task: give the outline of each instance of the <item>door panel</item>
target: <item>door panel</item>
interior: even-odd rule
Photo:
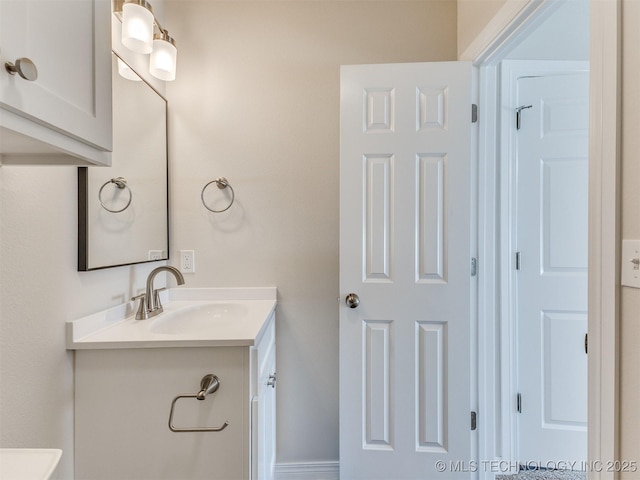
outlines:
[[[445,192],[444,178],[446,155],[419,156],[417,177],[418,181],[417,189],[419,202],[416,222],[418,229],[418,247],[416,278],[419,283],[446,282],[445,269],[445,217],[444,206]]]
[[[521,462],[552,462],[585,461],[587,452],[587,359],[584,344],[587,325],[588,101],[588,72],[572,74],[518,79],[518,98],[520,104],[533,106],[525,111],[521,128],[517,134],[517,250],[521,252],[521,268],[516,277],[518,345],[518,389],[522,396],[522,411],[518,416],[519,458]]]
[[[470,276],[472,163],[471,133],[472,67],[468,62],[343,66],[341,78],[341,135],[340,286],[342,298],[340,318],[340,437],[341,478],[354,479],[456,479],[469,478],[469,473],[450,469],[451,462],[467,462],[472,458],[470,421],[471,401],[471,289],[476,287]],[[356,293],[361,301],[357,308],[350,308],[343,302],[347,293]]]

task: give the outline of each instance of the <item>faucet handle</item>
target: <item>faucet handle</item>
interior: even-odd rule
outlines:
[[[142,293],[142,294],[132,297],[130,301],[135,301],[139,299],[140,301],[136,315],[136,320],[139,320],[148,318],[146,305],[147,305],[146,293]]]
[[[165,287],[161,287],[163,288],[155,289],[153,290],[154,302],[154,310],[159,310],[158,314],[159,313],[163,311],[163,309],[160,298],[160,292],[168,289]]]

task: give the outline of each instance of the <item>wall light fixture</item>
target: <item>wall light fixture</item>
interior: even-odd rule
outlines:
[[[149,72],[155,77],[161,80],[168,81],[175,80],[176,72],[177,51],[175,41],[159,23],[153,12],[151,4],[146,0],[114,0],[113,5],[114,13],[122,22],[122,44],[132,51],[141,54],[150,54],[149,63]]]
[[[127,64],[118,57],[117,58],[118,73],[124,78],[133,81],[143,81],[134,70]]]

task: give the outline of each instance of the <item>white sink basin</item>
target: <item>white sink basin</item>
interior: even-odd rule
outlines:
[[[0,448],[0,478],[4,480],[48,480],[56,467],[62,454],[62,450],[55,449]]]
[[[240,322],[244,320],[248,313],[249,309],[246,304],[238,303],[207,303],[203,304],[187,306],[178,310],[161,314],[154,319],[150,327],[150,331],[154,333],[177,335],[200,332],[202,335],[206,332],[217,332],[220,328],[228,326],[235,322]]]
[[[67,322],[67,348],[72,350],[83,349],[107,349],[130,348],[242,346],[253,346],[260,337],[268,320],[276,309],[276,287],[190,289],[181,287],[163,292],[162,301],[164,312],[145,320],[135,320],[135,304],[131,302],[75,320]]]

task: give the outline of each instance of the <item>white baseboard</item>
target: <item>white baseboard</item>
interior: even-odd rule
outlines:
[[[315,463],[284,463],[276,464],[275,469],[275,480],[339,480],[339,462],[317,462]]]

